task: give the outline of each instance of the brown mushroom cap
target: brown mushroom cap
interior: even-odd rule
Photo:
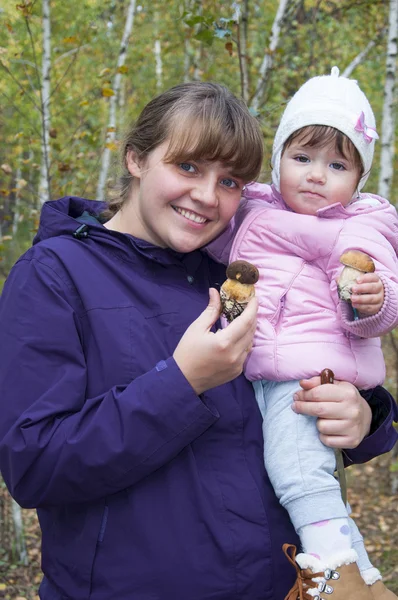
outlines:
[[[365,253],[361,251],[357,250],[349,250],[341,255],[340,262],[345,265],[356,269],[364,273],[371,272],[375,272],[375,265],[371,257]]]
[[[229,279],[237,280],[241,283],[248,284],[254,284],[258,281],[259,277],[259,272],[257,268],[252,264],[246,261],[242,260],[238,260],[233,262],[227,267],[226,274]]]

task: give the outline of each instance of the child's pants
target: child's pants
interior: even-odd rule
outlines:
[[[276,494],[282,504],[288,511],[296,531],[306,525],[334,518],[348,518],[347,509],[343,502],[339,484],[334,476],[335,464],[335,455],[333,449],[325,446],[320,440],[315,417],[297,414],[292,410],[293,394],[300,389],[298,381],[278,382],[263,381],[253,382],[255,393],[263,418],[264,450],[265,465]]]

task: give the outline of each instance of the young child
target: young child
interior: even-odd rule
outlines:
[[[329,76],[315,77],[306,82],[290,100],[282,117],[273,145],[273,185],[251,184],[246,187],[241,205],[230,228],[207,248],[211,255],[225,263],[241,259],[251,262],[259,268],[260,278],[255,290],[259,301],[258,325],[253,348],[245,364],[245,375],[254,385],[257,400],[263,416],[264,450],[266,468],[281,504],[287,509],[301,541],[302,553],[295,557],[298,581],[287,598],[329,598],[335,577],[344,577],[344,585],[332,596],[333,600],[376,598],[385,600],[398,598],[381,583],[381,574],[370,562],[357,527],[349,517],[334,475],[335,459],[333,450],[322,443],[333,431],[321,421],[317,431],[315,418],[295,413],[292,408],[295,393],[300,389],[299,380],[317,375],[325,368],[332,369],[337,380],[348,380],[362,390],[381,385],[386,374],[379,336],[398,324],[398,221],[396,211],[387,200],[375,195],[359,193],[369,176],[377,136],[374,115],[367,99],[355,81],[340,76],[336,66]],[[373,258],[377,271],[359,277],[352,291],[351,304],[339,299],[336,281],[343,267],[339,260],[344,251],[361,249]]]

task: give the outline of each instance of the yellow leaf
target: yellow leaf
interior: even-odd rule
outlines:
[[[105,97],[110,97],[115,95],[115,92],[110,88],[103,88],[102,91],[102,96]]]
[[[84,100],[80,102],[79,105],[80,106],[85,106],[89,105],[89,101],[88,100]]]
[[[0,583],[0,591],[4,591],[8,588],[6,588],[6,584],[2,583]]]
[[[76,36],[69,36],[63,39],[63,43],[72,44],[76,43],[78,41]]]
[[[128,67],[124,65],[117,68],[117,73],[124,74],[126,74],[128,71]]]
[[[112,151],[116,151],[118,148],[117,144],[113,142],[108,142],[110,143],[105,144],[105,147],[111,150]]]
[[[115,132],[116,130],[116,128],[114,127],[108,127],[107,130],[108,133]]]
[[[109,68],[105,68],[101,70],[99,74],[99,77],[102,77],[110,73],[111,73],[111,69]]]

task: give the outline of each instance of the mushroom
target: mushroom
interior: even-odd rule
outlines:
[[[339,297],[343,300],[347,302],[351,300],[352,291],[352,287],[356,282],[357,278],[364,273],[370,273],[375,271],[375,265],[371,257],[367,254],[358,250],[349,250],[342,254],[340,258],[340,261],[344,266],[337,283]]]
[[[254,284],[259,280],[259,273],[257,267],[246,261],[242,260],[231,262],[226,271],[227,277],[226,281],[222,285],[220,291],[220,295],[222,307],[222,311],[229,323],[235,318],[242,313],[250,300],[255,294]]]

